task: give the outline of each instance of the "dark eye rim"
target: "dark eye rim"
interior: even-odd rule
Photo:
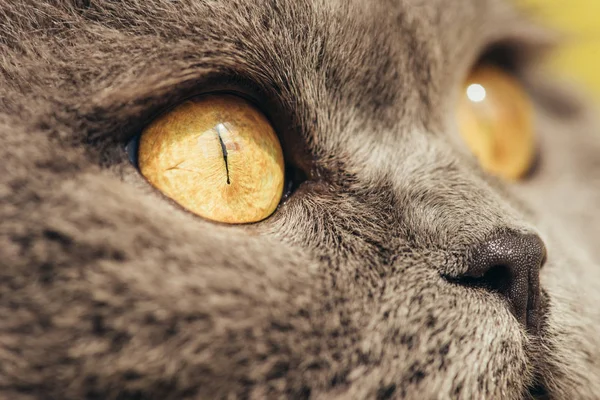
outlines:
[[[250,103],[266,116],[278,136],[278,140],[282,143],[282,137],[274,125],[272,120],[260,105],[256,98],[246,93],[234,90],[215,90],[213,91],[207,91],[200,94],[184,97],[178,102],[167,107],[162,108],[159,112],[154,113],[151,118],[148,119],[139,132],[138,132],[128,140],[124,147],[125,152],[129,161],[135,168],[142,178],[149,184],[140,172],[138,155],[140,139],[144,129],[158,117],[188,100],[209,95],[233,95],[242,98]],[[286,150],[282,144],[285,170],[284,177],[284,189],[279,204],[273,213],[268,217],[262,221],[246,224],[245,225],[259,224],[271,218],[279,209],[294,193],[300,185],[308,179],[306,173],[301,169],[288,162],[288,158],[286,154]],[[198,219],[203,217],[193,214]],[[155,188],[153,189],[159,192],[161,191]]]
[[[139,143],[141,135],[141,132],[132,137],[129,141],[125,146],[125,151],[131,164],[139,171],[138,156]]]
[[[509,42],[499,42],[488,46],[475,63],[471,69],[486,65],[491,65],[497,67],[514,76],[518,76],[522,60],[520,61],[518,49],[515,45]]]

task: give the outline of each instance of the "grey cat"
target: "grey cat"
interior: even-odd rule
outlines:
[[[218,0],[20,0],[0,1],[0,399],[20,399],[355,398],[475,399],[600,398],[600,212],[600,138],[587,104],[541,74],[537,57],[549,46],[549,37],[504,2],[496,0]],[[182,210],[150,186],[129,161],[124,146],[158,113],[190,96],[222,89],[252,92],[270,116],[283,144],[287,163],[303,178],[271,217],[257,224],[234,226],[212,223]],[[527,180],[509,184],[484,172],[455,134],[455,102],[465,76],[483,58],[512,73],[524,84],[535,105],[539,161]],[[490,273],[497,264],[504,267],[500,275]]]

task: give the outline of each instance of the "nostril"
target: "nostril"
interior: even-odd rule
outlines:
[[[502,265],[497,265],[492,267],[482,275],[479,276],[466,274],[456,279],[447,278],[459,284],[471,287],[484,289],[495,293],[504,294],[509,290],[513,278],[509,267]]]
[[[488,290],[502,294],[506,294],[510,287],[513,278],[511,273],[510,268],[504,265],[497,265],[490,268],[482,277],[482,285],[488,289]]]

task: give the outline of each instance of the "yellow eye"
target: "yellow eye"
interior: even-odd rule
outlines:
[[[461,136],[468,146],[478,159],[483,168],[490,173],[509,180],[516,180],[524,176],[532,166],[535,155],[535,142],[532,118],[532,107],[531,102],[524,90],[517,80],[497,67],[489,66],[482,66],[473,71],[467,80],[459,103],[458,114],[458,120]]]
[[[282,149],[273,128],[264,115],[248,102],[237,96],[224,94],[200,96],[185,102],[156,119],[140,135],[138,151],[138,163],[141,173],[153,186],[188,210],[204,218],[225,223],[253,223],[264,219],[274,212],[282,197],[284,182],[284,162]]]

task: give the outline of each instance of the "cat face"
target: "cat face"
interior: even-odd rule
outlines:
[[[307,397],[322,398],[593,398],[600,390],[600,290],[597,205],[600,199],[600,141],[589,114],[571,95],[542,78],[532,56],[547,44],[545,36],[504,3],[490,0],[266,1],[153,0],[144,2],[50,1],[0,2],[0,266],[0,398],[25,399],[44,397],[138,399]],[[289,195],[269,218],[249,226],[214,223],[183,210],[148,184],[128,158],[125,146],[159,114],[192,96],[223,91],[249,96],[269,119],[280,140],[290,176],[298,176]],[[459,136],[455,111],[466,77],[480,64],[491,63],[515,78],[532,99],[539,163],[527,179],[511,184],[484,171]]]

